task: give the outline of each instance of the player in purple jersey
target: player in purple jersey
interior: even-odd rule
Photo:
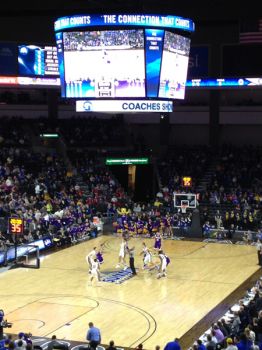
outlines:
[[[161,249],[162,237],[160,233],[158,232],[157,231],[154,237],[155,240],[154,247],[155,250],[159,250]]]
[[[96,254],[96,257],[99,263],[102,264],[104,262],[103,253],[103,249],[104,243],[103,243],[101,244],[100,245],[100,246]]]

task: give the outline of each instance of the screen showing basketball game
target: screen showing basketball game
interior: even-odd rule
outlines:
[[[75,32],[63,32],[65,86],[65,97],[79,98],[111,98],[134,97],[145,97],[145,70],[144,47],[144,37],[143,30],[136,29],[134,30],[119,30],[97,31]]]
[[[186,37],[173,33],[165,31],[164,43],[164,47],[162,57],[162,61],[160,77],[159,94],[159,98],[184,99],[185,93],[185,87],[188,67],[190,46],[190,39]]]

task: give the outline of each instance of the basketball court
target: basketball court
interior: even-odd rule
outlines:
[[[19,268],[0,273],[0,291],[1,305],[8,321],[13,322],[12,332],[17,333],[21,331],[30,332],[34,335],[50,337],[54,334],[61,339],[84,341],[90,320],[101,329],[102,343],[107,344],[113,339],[116,345],[134,347],[143,341],[145,349],[153,349],[158,343],[161,347],[175,337],[180,337],[247,279],[258,270],[256,248],[252,246],[246,246],[186,241],[165,240],[163,243],[165,252],[171,259],[167,278],[157,280],[156,273],[142,270],[142,256],[138,256],[142,249],[142,238],[132,238],[128,246],[136,248],[135,265],[139,268],[138,275],[127,280],[120,284],[103,282],[97,287],[88,286],[88,269],[85,257],[93,247],[105,242],[104,261],[100,271],[106,273],[116,271],[115,266],[117,262],[120,243],[120,239],[112,236],[103,236],[98,238],[51,254],[41,258],[41,269],[29,269]],[[153,247],[154,240],[146,239],[147,246]]]

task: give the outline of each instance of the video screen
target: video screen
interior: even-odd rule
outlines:
[[[57,48],[54,46],[46,46],[24,45],[18,45],[18,71],[19,75],[30,76],[59,76],[59,71],[57,53]]]
[[[160,76],[159,95],[160,98],[184,99],[185,93],[185,86],[187,75],[190,47],[190,39],[186,37],[166,31],[164,39],[164,46],[162,58],[162,63]]]
[[[145,70],[144,47],[144,37],[143,30],[111,30],[107,31],[69,32],[63,32],[64,60],[65,82],[65,97],[72,98],[86,97],[93,98],[109,98],[132,97],[145,97]]]

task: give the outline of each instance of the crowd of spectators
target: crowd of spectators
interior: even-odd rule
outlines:
[[[109,50],[117,46],[121,47],[142,48],[144,47],[144,42],[143,31],[134,30],[129,30],[111,31],[81,32],[65,33],[64,42],[64,47],[65,51],[83,51],[88,50],[99,47],[105,49],[105,48]]]
[[[96,229],[93,220],[94,216],[100,216],[106,213],[114,213],[126,198],[125,193],[121,187],[110,175],[105,168],[94,165],[93,161],[85,158],[79,166],[78,172],[82,172],[85,185],[85,192],[80,186],[77,179],[77,170],[66,166],[64,162],[55,155],[44,155],[21,149],[3,148],[0,151],[0,216],[7,221],[7,217],[15,215],[23,218],[25,223],[24,234],[19,236],[19,243],[27,243],[49,234],[60,241],[73,242],[87,234],[95,233]],[[1,232],[0,239],[2,243],[14,243],[14,238],[7,232]]]
[[[229,310],[225,316],[215,323],[213,323],[208,331],[195,342],[192,348],[194,350],[216,350],[220,349],[235,350],[259,350],[262,346],[262,281],[261,279],[257,281],[255,286],[248,291],[247,295]]]
[[[224,146],[217,150],[217,154],[213,162],[214,166],[214,170],[206,190],[201,195],[201,202],[203,210],[203,217],[217,228],[222,227],[229,229],[233,224],[235,229],[244,230],[255,230],[260,229],[262,200],[262,185],[261,181],[262,169],[262,147],[247,146],[239,148],[231,146]]]
[[[200,206],[200,213],[203,225],[210,228],[230,230],[230,229],[246,231],[247,230],[255,231],[260,229],[262,214],[261,210],[262,206],[262,184],[261,180],[262,170],[262,147],[246,146],[239,148],[231,146],[222,146],[221,148],[213,149],[206,146],[188,147],[178,147],[168,152],[165,158],[160,159],[158,165],[161,187],[156,196],[158,205],[169,208],[173,207],[173,193],[186,193],[188,192],[197,194],[197,199]],[[189,175],[192,179],[192,185],[187,188],[183,186],[182,178]],[[208,170],[210,175],[205,175]],[[204,185],[200,182],[204,179]]]

